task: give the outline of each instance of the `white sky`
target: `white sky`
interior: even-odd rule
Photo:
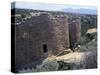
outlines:
[[[41,2],[43,3],[38,2],[40,3],[34,2],[19,2],[17,1],[15,5],[17,9],[18,8],[27,8],[34,9],[47,10],[60,10],[70,8],[77,9],[84,8],[89,9],[93,9],[95,10],[98,9],[94,6],[88,6],[84,5],[83,7],[83,5],[79,6],[78,6],[75,4],[70,5],[66,4],[61,4],[57,3],[59,4],[49,3],[45,3]]]

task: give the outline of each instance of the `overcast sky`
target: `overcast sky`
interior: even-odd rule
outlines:
[[[59,4],[47,3],[43,3],[29,2],[16,2],[15,5],[16,8],[22,8],[29,9],[33,9],[46,10],[58,10],[58,11],[69,8],[78,9],[83,8],[88,9],[92,9],[96,10],[97,8],[93,6],[81,6],[73,5],[63,4]],[[12,7],[13,7],[13,6],[12,5]]]

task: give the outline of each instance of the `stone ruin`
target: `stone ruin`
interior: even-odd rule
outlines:
[[[64,15],[51,15],[47,13],[48,14],[44,13],[43,13],[38,16],[34,16],[29,19],[28,19],[24,22],[20,24],[15,26],[15,38],[16,36],[15,41],[16,43],[15,44],[16,48],[15,46],[15,63],[18,64],[26,64],[37,61],[41,59],[41,61],[44,57],[45,58],[49,55],[55,55],[64,50],[71,48],[71,49],[73,48],[75,43],[80,40],[80,28],[81,24],[80,19],[76,19],[70,23],[68,21],[68,17]]]

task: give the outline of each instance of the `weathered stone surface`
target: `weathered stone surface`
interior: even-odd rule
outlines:
[[[69,35],[70,43],[70,47],[71,49],[76,47],[77,42],[80,41],[81,34],[80,30],[81,28],[81,24],[80,19],[77,19],[75,20],[70,23],[69,24]]]
[[[79,20],[75,20],[77,21],[71,23],[71,25],[68,25],[68,19],[67,17],[63,15],[64,16],[56,15],[55,16],[53,15],[48,14],[44,13],[46,14],[41,14],[37,16],[34,16],[29,19],[28,19],[23,23],[19,24],[21,25],[16,25],[16,34],[15,32],[16,40],[16,50],[15,48],[16,54],[15,53],[16,59],[16,64],[24,64],[29,63],[40,60],[40,59],[44,59],[45,58],[49,55],[55,55],[64,50],[70,48],[70,45],[73,43],[76,43],[80,38],[80,24]],[[46,54],[43,50],[43,46],[44,42],[47,46],[47,51]],[[70,34],[70,39],[69,37]],[[71,41],[71,44],[70,43]]]

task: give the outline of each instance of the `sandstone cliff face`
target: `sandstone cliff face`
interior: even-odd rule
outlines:
[[[15,53],[16,57],[16,64],[24,64],[36,61],[44,58],[48,56],[49,55],[55,55],[59,53],[59,52],[69,48],[73,46],[73,44],[77,42],[80,38],[80,24],[79,20],[77,20],[74,22],[70,23],[70,25],[68,25],[68,19],[67,17],[63,15],[63,16],[58,15],[42,14],[38,16],[34,16],[23,23],[19,25],[16,25],[16,34],[15,32],[16,40],[16,55]],[[47,47],[45,48],[44,48],[44,44]],[[44,49],[46,49],[47,50],[45,53]]]

